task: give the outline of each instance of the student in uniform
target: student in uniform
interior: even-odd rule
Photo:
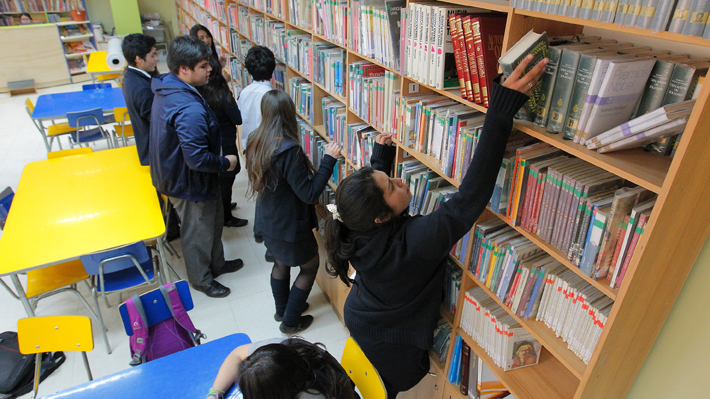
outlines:
[[[468,232],[485,208],[491,196],[506,143],[513,125],[513,117],[528,98],[543,72],[547,61],[541,62],[521,79],[520,75],[529,62],[527,57],[508,79],[496,78],[480,141],[472,162],[456,194],[437,210],[426,216],[409,216],[407,212],[411,198],[409,187],[400,179],[388,178],[396,149],[386,144],[387,135],[378,135],[371,161],[372,167],[364,167],[339,183],[335,196],[335,205],[327,206],[333,214],[326,222],[326,246],[329,262],[329,273],[340,278],[346,285],[355,284],[345,303],[344,320],[351,334],[382,377],[390,399],[416,385],[429,371],[428,349],[432,344],[433,334],[439,314],[446,259],[452,246]],[[357,271],[354,280],[347,274],[350,264]]]
[[[336,359],[325,350],[321,344],[313,344],[299,338],[277,338],[239,346],[224,360],[213,385],[208,394],[207,399],[222,399],[225,393],[233,384],[237,384],[245,399],[283,399],[287,398],[304,399],[355,399],[352,381]]]
[[[340,146],[332,142],[326,146],[324,156],[317,172],[299,144],[299,136],[295,106],[288,94],[280,90],[271,90],[264,95],[261,105],[262,123],[249,137],[246,149],[246,159],[249,181],[249,194],[257,197],[255,224],[263,236],[266,247],[273,253],[275,260],[271,275],[271,286],[276,308],[275,320],[281,321],[280,332],[292,334],[308,328],[314,319],[311,315],[301,316],[308,306],[306,301],[311,290],[319,266],[318,245],[312,230],[318,225],[314,206],[332,174],[336,159],[341,150]],[[289,291],[290,268],[300,266],[300,272]]]
[[[231,77],[229,75],[224,69],[227,63],[227,57],[226,53],[218,54],[216,50],[216,46],[212,35],[208,28],[200,24],[195,24],[190,30],[190,36],[197,38],[209,46],[212,54],[210,61],[210,65],[215,73],[219,73],[224,77],[227,82],[231,82]]]

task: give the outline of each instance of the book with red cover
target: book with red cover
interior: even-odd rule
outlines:
[[[497,59],[502,55],[502,47],[505,30],[506,20],[506,15],[500,16],[484,16],[476,17],[471,20],[479,79],[481,90],[483,105],[487,108],[489,99],[489,88],[492,87],[492,80],[497,75],[498,65]]]
[[[468,96],[465,83],[463,69],[463,59],[457,38],[458,32],[457,30],[456,17],[459,14],[450,14],[448,18],[449,20],[449,26],[451,33],[452,40],[452,44],[454,49],[454,54],[455,62],[459,84],[462,98],[467,98]]]
[[[467,61],[469,68],[471,91],[473,96],[469,98],[469,101],[480,103],[482,102],[478,70],[476,63],[476,57],[474,45],[473,33],[471,25],[471,19],[475,16],[467,16],[462,19],[462,24],[467,57]]]
[[[635,229],[633,237],[628,249],[625,255],[623,265],[615,284],[614,288],[619,289],[622,283],[628,267],[633,256],[638,242],[645,229],[646,224],[647,224],[652,210],[651,209],[643,211],[639,217],[639,221]]]
[[[461,14],[456,14],[455,23],[456,21],[456,32],[457,34],[455,38],[452,35],[452,39],[458,41],[459,54],[461,65],[461,69],[463,73],[463,81],[466,88],[466,95],[461,97],[465,99],[472,100],[473,97],[471,85],[471,80],[469,68],[467,60],[468,59],[466,51],[463,28],[463,18]]]

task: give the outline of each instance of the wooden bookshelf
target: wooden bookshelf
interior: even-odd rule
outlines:
[[[595,280],[583,275],[576,266],[568,261],[566,255],[535,235],[513,225],[518,232],[616,302],[613,307],[589,364],[585,364],[569,350],[566,344],[541,322],[514,318],[543,344],[539,365],[506,372],[496,365],[488,354],[461,327],[461,311],[454,315],[442,306],[440,314],[453,328],[452,338],[459,334],[517,399],[572,399],[623,398],[630,388],[669,312],[710,230],[710,174],[710,137],[705,131],[710,124],[710,85],[705,83],[674,158],[656,156],[640,150],[630,150],[609,154],[598,154],[528,122],[515,121],[516,128],[567,153],[658,194],[658,199],[620,289],[609,288],[609,280]],[[503,52],[531,29],[553,35],[580,34],[586,27],[604,30],[604,38],[613,38],[617,32],[653,39],[670,47],[676,43],[698,46],[697,56],[707,56],[710,40],[666,32],[660,32],[511,8],[507,0],[439,0],[443,4],[453,4],[478,8],[508,14]],[[281,17],[234,0],[226,0],[224,8],[233,3],[273,20],[283,22],[287,30],[298,30],[310,35],[314,42],[326,42],[346,50],[346,63],[365,60],[387,69],[399,79],[402,95],[413,93],[437,93],[485,113],[487,108],[462,99],[458,90],[439,90],[404,76],[398,71],[349,48],[347,39],[344,45],[290,21],[288,1]],[[346,91],[344,96],[335,95],[299,71],[286,65],[286,90],[290,78],[298,76],[312,83],[312,120],[301,115],[321,137],[328,141],[328,134],[323,128],[321,99],[327,96],[334,97],[346,105],[346,124],[366,122],[353,111]],[[342,320],[343,303],[349,291],[340,281],[331,279],[320,270],[317,281]],[[457,309],[462,309],[465,291],[478,286],[501,305],[496,296],[466,268],[470,263],[473,240],[469,240],[464,262],[455,261],[464,271]],[[405,152],[436,172],[457,188],[461,182],[443,175],[440,163],[435,158],[404,146],[395,139],[398,163],[405,159]],[[452,399],[464,399],[456,387],[444,380],[430,382],[441,385],[428,397],[440,399],[450,392]],[[181,27],[196,21],[180,2],[187,4],[192,0],[178,0]],[[442,375],[448,371],[453,350],[451,344],[445,363],[436,365]],[[506,220],[504,216],[485,211],[479,221],[497,217]],[[239,32],[239,37],[257,44],[227,21],[221,22]],[[400,399],[419,397],[408,393],[400,395]],[[224,50],[231,55],[229,43],[223,43]],[[358,169],[353,163],[346,159],[347,166]]]

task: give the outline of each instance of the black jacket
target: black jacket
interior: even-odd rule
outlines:
[[[352,289],[346,301],[344,313],[345,324],[354,336],[362,334],[384,342],[413,345],[426,350],[432,345],[434,331],[439,315],[446,258],[453,245],[467,233],[484,210],[491,196],[506,144],[513,125],[513,116],[529,97],[495,83],[482,132],[473,160],[457,193],[437,210],[426,216],[401,216],[356,242],[356,254],[349,260],[357,272],[355,280],[360,287]],[[395,150],[376,144],[372,158],[372,166],[389,174]]]
[[[152,78],[152,89],[155,94],[151,117],[150,142],[150,153],[151,175],[154,185],[160,193],[173,197],[194,201],[218,200],[218,185],[218,173],[229,169],[229,161],[221,155],[221,140],[216,118],[206,102],[196,90],[171,73]]]
[[[289,242],[296,242],[303,239],[306,234],[312,234],[312,229],[317,226],[317,219],[314,206],[325,188],[336,163],[336,159],[328,155],[324,156],[317,172],[313,177],[309,176],[306,156],[299,143],[291,140],[284,140],[272,158],[272,171],[275,179],[257,200],[255,223],[256,229],[265,235],[277,239]]]
[[[144,74],[131,68],[126,68],[123,79],[122,88],[123,93],[133,129],[139,158],[141,165],[149,165],[149,141],[151,112],[154,95],[151,89],[151,79]]]

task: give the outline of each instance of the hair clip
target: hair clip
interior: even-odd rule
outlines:
[[[327,210],[331,212],[333,214],[333,218],[341,222],[343,222],[343,220],[341,218],[336,205],[334,204],[330,204],[326,205]]]

